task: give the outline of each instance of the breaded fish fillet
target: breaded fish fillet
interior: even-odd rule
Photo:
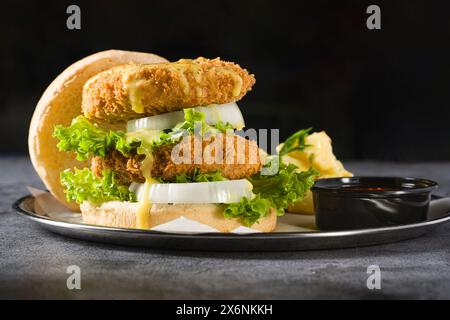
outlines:
[[[139,65],[131,64],[114,68],[98,74],[86,82],[83,89],[82,108],[84,115],[89,119],[111,123],[180,110],[184,108],[214,104],[221,104],[239,100],[251,89],[255,82],[255,77],[236,64],[215,59],[198,58],[194,60],[181,59],[177,62]]]
[[[218,171],[225,177],[229,179],[241,179],[249,177],[261,170],[262,162],[259,149],[255,141],[248,140],[236,135],[227,135],[221,134],[204,139],[196,145],[194,141],[194,135],[177,145],[167,145],[157,148],[153,152],[154,159],[151,176],[161,178],[166,181],[173,181],[177,174],[183,174],[192,175],[197,168],[202,173],[212,173]],[[133,155],[127,158],[117,151],[113,151],[104,158],[100,157],[93,158],[91,168],[94,174],[100,177],[105,169],[114,171],[117,179],[124,184],[128,184],[134,181],[143,183],[145,180],[141,170],[142,155]],[[199,161],[195,164],[196,158],[196,147],[201,145]],[[181,157],[175,160],[172,156],[173,154]],[[179,149],[172,152],[175,147]]]

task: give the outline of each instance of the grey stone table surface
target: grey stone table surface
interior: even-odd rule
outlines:
[[[443,225],[431,233],[420,238],[386,245],[336,250],[296,252],[260,253],[193,252],[141,249],[85,242],[62,237],[43,230],[31,221],[13,212],[11,205],[15,200],[28,193],[25,186],[43,187],[27,157],[1,157],[0,162],[0,298],[88,299],[115,298],[188,299],[305,299],[324,298],[328,299],[389,298],[450,299],[450,224]],[[438,181],[441,186],[437,194],[450,196],[450,162],[409,164],[378,162],[347,162],[347,167],[358,175],[390,175],[426,177]],[[67,290],[67,268],[70,264],[81,267],[81,290]],[[381,269],[381,290],[369,290],[366,285],[368,265],[378,265]]]

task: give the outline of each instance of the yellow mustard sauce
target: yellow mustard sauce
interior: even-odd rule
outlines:
[[[189,82],[187,78],[186,73],[187,72],[191,73],[196,82],[196,83],[200,84],[202,80],[202,71],[200,66],[191,62],[194,60],[188,59],[180,59],[177,63],[167,64],[168,70],[169,70],[177,74],[180,79],[181,86],[184,94],[188,94],[190,91],[190,87]],[[215,72],[225,74],[231,77],[233,84],[233,88],[232,92],[233,96],[238,96],[241,92],[243,84],[243,80],[240,75],[233,70],[228,69],[223,67],[214,67],[209,71],[213,73]],[[196,86],[195,90],[198,97],[202,96],[203,94],[202,88]]]
[[[138,206],[136,214],[136,227],[139,229],[150,229],[151,225],[150,213],[151,207],[150,191],[152,182],[148,180],[147,179],[144,185],[143,193]]]
[[[215,66],[208,71],[211,75],[218,74],[229,76],[233,82],[232,95],[236,97],[240,95],[243,85],[243,80],[240,75],[233,70],[222,67]]]
[[[141,164],[141,172],[145,179],[144,188],[143,188],[136,214],[136,227],[139,229],[150,229],[151,225],[151,215],[150,215],[152,204],[150,194],[152,184],[158,183],[151,175],[152,168],[154,159],[152,153],[151,141],[160,134],[160,130],[148,130],[142,129],[136,131],[127,133],[127,139],[138,139],[142,141],[140,153],[144,154],[145,157]]]
[[[203,96],[203,91],[201,87],[197,87],[195,88],[196,90],[196,96],[200,98]]]
[[[150,194],[152,184],[158,183],[157,181],[151,177],[151,168],[153,164],[153,156],[150,154],[148,154],[142,163],[141,170],[145,178],[145,181],[143,191],[136,214],[136,227],[139,229],[150,229],[151,225],[151,215],[150,215],[152,204]]]
[[[232,70],[230,70],[223,68],[219,68],[219,73],[225,74],[231,77],[231,78],[233,82],[233,88],[232,93],[234,97],[239,96],[239,95],[241,92],[243,84],[243,81],[241,77],[237,73]]]
[[[190,89],[189,82],[186,76],[185,72],[187,71],[188,67],[185,65],[178,64],[174,64],[172,65],[168,65],[168,70],[175,73],[178,77],[180,81],[180,84],[184,94],[189,94]]]
[[[144,113],[145,109],[143,104],[142,101],[142,91],[140,88],[140,86],[142,82],[141,80],[131,80],[126,82],[125,86],[128,92],[128,95],[131,106],[133,111],[139,114],[140,114]]]
[[[180,59],[179,61],[171,64],[167,64],[167,69],[176,74],[180,80],[180,83],[184,94],[189,94],[190,90],[190,85],[186,73],[188,72],[192,74],[196,82],[199,83],[201,80],[201,67],[193,63],[191,59]],[[198,96],[198,88],[196,88],[196,93]]]

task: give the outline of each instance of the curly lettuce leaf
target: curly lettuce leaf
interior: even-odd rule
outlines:
[[[220,132],[225,133],[229,130],[233,130],[232,125],[227,122],[218,121],[215,125],[208,125],[205,121],[205,114],[197,111],[193,108],[183,108],[184,113],[184,117],[185,121],[177,125],[171,130],[171,134],[177,135],[177,133],[182,132],[186,132],[192,134],[196,132],[196,126],[200,126],[197,131],[203,134],[209,133],[211,134],[215,134]]]
[[[234,129],[232,125],[230,123],[226,122],[218,121],[217,123],[213,125],[213,127],[223,133],[227,133],[229,131],[234,131]]]
[[[124,133],[120,131],[108,131],[100,128],[96,125],[87,120],[84,116],[79,116],[74,118],[70,126],[66,127],[59,125],[55,126],[53,136],[59,140],[57,146],[60,151],[72,151],[76,153],[77,160],[84,161],[93,156],[98,156],[105,157],[108,151],[115,149],[122,153],[123,155],[127,156],[140,144],[137,140],[127,141]]]
[[[229,219],[233,218],[237,218],[241,220],[244,225],[250,227],[260,219],[266,216],[270,211],[272,203],[269,199],[262,198],[261,195],[257,195],[254,199],[249,199],[245,197],[241,198],[240,202],[226,205],[224,212],[224,216]]]
[[[227,178],[223,177],[221,173],[218,171],[216,171],[212,173],[201,173],[199,169],[197,167],[192,175],[184,174],[186,173],[176,175],[174,183],[181,183],[202,182],[207,182],[224,181],[228,180]]]
[[[304,197],[307,191],[313,186],[315,179],[318,175],[317,170],[311,168],[307,171],[299,172],[296,171],[297,167],[291,164],[287,165],[280,163],[280,167],[278,173],[274,175],[262,175],[258,173],[248,179],[253,184],[253,192],[257,196],[253,199],[242,198],[240,202],[227,205],[224,213],[225,217],[229,217],[240,218],[245,225],[250,226],[261,218],[267,215],[271,208],[275,209],[278,215],[283,215],[288,206],[294,202]]]
[[[195,109],[193,108],[185,108],[187,109],[183,109],[184,113],[184,117],[185,121],[181,123],[174,128],[174,131],[179,130],[185,130],[190,133],[194,133],[196,123],[202,125],[202,130],[206,129],[207,124],[205,122],[205,114],[201,112],[195,111]]]
[[[150,148],[154,148],[159,147],[164,145],[173,144],[179,142],[183,136],[190,135],[196,133],[200,133],[201,135],[210,134],[226,133],[229,130],[234,130],[231,124],[222,122],[220,121],[214,125],[208,125],[205,121],[205,114],[197,111],[193,108],[183,108],[185,121],[178,124],[172,129],[168,129],[161,131],[159,137],[153,140],[150,144]]]
[[[93,203],[99,203],[116,200],[121,201],[136,201],[136,195],[128,190],[128,186],[118,184],[114,177],[114,172],[107,170],[103,171],[103,177],[101,178],[94,175],[88,168],[80,169],[75,168],[74,171],[67,169],[60,173],[60,180],[65,190],[66,196],[68,201],[73,201],[80,203],[87,201]]]
[[[93,156],[98,156],[105,157],[110,150],[117,150],[125,156],[128,156],[142,146],[147,149],[177,142],[186,134],[193,134],[195,131],[195,126],[200,124],[201,134],[225,132],[233,127],[227,123],[220,122],[213,126],[206,124],[204,113],[195,111],[193,108],[184,109],[184,115],[185,121],[180,123],[173,128],[161,131],[157,137],[150,142],[135,138],[129,139],[124,132],[120,131],[105,130],[92,123],[83,116],[79,116],[73,120],[70,126],[66,127],[59,125],[55,126],[53,136],[59,140],[57,146],[60,151],[72,151],[76,153],[77,160],[84,161]]]
[[[289,205],[305,196],[306,192],[314,185],[315,180],[319,173],[314,168],[301,172],[297,172],[297,167],[292,164],[286,165],[280,162],[280,167],[278,174],[269,176],[259,174],[252,176],[249,180],[253,186],[253,191],[255,194],[259,194],[264,198],[270,199],[273,205],[279,215],[282,215]]]

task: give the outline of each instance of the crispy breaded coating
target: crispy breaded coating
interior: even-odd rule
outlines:
[[[176,145],[167,145],[154,149],[153,154],[154,158],[151,175],[169,182],[174,180],[177,174],[193,175],[196,169],[203,173],[212,173],[218,171],[225,177],[232,180],[250,177],[261,169],[262,162],[256,142],[236,135],[228,135],[221,134],[196,141],[193,135]],[[105,169],[114,171],[116,179],[123,184],[128,184],[134,181],[142,184],[145,180],[140,168],[143,157],[139,155],[131,155],[128,159],[119,152],[113,151],[104,158],[98,157],[93,158],[91,168],[94,174],[100,177]],[[201,151],[195,151],[198,146]]]
[[[198,145],[202,145],[201,153],[196,154],[196,145],[194,135],[177,145],[177,149],[172,153],[174,146],[164,146],[154,150],[153,154],[154,158],[154,165],[152,169],[152,176],[161,177],[166,181],[173,181],[176,175],[184,173],[191,176],[197,168],[202,173],[210,173],[218,171],[225,177],[232,180],[241,179],[249,177],[256,173],[261,169],[262,163],[259,153],[259,149],[255,141],[248,140],[240,136],[219,134],[219,135],[203,139]],[[173,156],[178,157],[175,160]]]
[[[131,64],[113,68],[98,74],[86,82],[83,89],[82,106],[83,113],[87,118],[101,122],[116,122],[175,111],[190,107],[222,104],[239,100],[251,89],[255,82],[255,77],[236,64],[216,59],[198,58],[194,60],[184,59],[171,63],[145,64],[141,65]]]
[[[110,170],[114,172],[115,178],[119,183],[125,185],[129,184],[133,181],[139,182],[143,183],[145,180],[140,170],[141,162],[145,156],[135,154],[130,156],[131,157],[126,157],[116,150],[114,150],[104,158],[97,156],[92,159],[91,164],[91,170],[96,176],[101,177],[104,170]]]

